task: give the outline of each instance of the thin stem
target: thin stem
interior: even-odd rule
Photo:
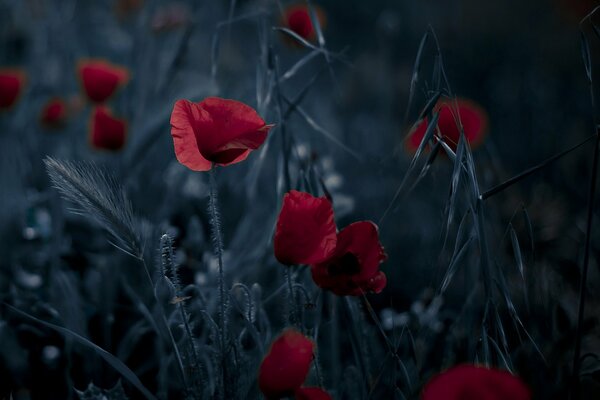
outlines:
[[[217,203],[216,170],[216,165],[214,162],[210,171],[210,185],[209,204],[210,222],[212,235],[213,247],[214,252],[218,260],[218,284],[219,294],[218,298],[219,306],[218,324],[219,332],[219,338],[221,354],[221,368],[222,372],[220,397],[225,397],[225,379],[227,375],[226,370],[226,353],[225,344],[227,335],[225,318],[227,306],[226,307],[227,299],[225,293],[225,281],[222,257],[224,247],[222,237],[219,211]]]
[[[169,337],[169,341],[172,348],[175,354],[175,359],[176,357],[179,372],[181,376],[182,382],[187,392],[188,386],[184,368],[182,359],[180,353],[173,335],[169,327],[168,322],[165,316],[164,309],[162,305],[158,299],[154,290],[154,283],[144,258],[141,254],[138,258],[139,258],[145,272],[145,276],[152,291],[155,303],[159,309],[161,317],[161,321],[166,329]]]
[[[297,323],[296,312],[296,305],[294,293],[294,287],[291,268],[293,266],[285,266],[285,277],[287,285],[288,307],[288,322],[290,325],[294,325]]]
[[[591,239],[594,201],[595,196],[597,175],[600,138],[600,127],[597,128],[591,175],[589,185],[587,211],[586,232],[582,273],[580,281],[578,315],[576,331],[575,345],[573,359],[572,382],[569,398],[574,400],[580,398],[579,376],[581,365],[580,353],[581,351],[581,343],[583,332],[583,326],[585,310],[587,279],[589,263],[589,256],[591,244]]]
[[[480,195],[480,199],[484,200],[500,192],[516,183],[541,169],[545,167],[549,164],[561,158],[567,154],[573,151],[582,146],[594,138],[597,135],[592,135],[587,138],[581,142],[574,146],[558,154],[547,159],[541,163],[524,171],[500,184],[486,191]]]

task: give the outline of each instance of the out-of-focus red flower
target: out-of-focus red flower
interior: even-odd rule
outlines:
[[[307,41],[313,41],[316,37],[316,32],[311,19],[309,7],[304,2],[287,7],[284,11],[281,24],[295,33]],[[325,14],[321,8],[313,4],[313,8],[317,19],[321,28],[323,29],[326,21]],[[296,43],[292,38],[289,43]]]
[[[40,119],[42,124],[47,127],[52,128],[60,127],[64,123],[67,116],[67,106],[65,102],[62,98],[53,98],[46,103],[42,109]]]
[[[439,112],[439,117],[437,125],[439,132],[444,138],[446,144],[455,151],[461,134],[458,125],[458,119],[455,110],[458,110],[465,136],[472,149],[477,148],[483,141],[488,129],[488,120],[487,115],[484,109],[473,101],[465,99],[457,99],[455,104],[454,100],[447,100],[439,101],[433,109]],[[414,126],[406,141],[406,148],[410,153],[414,153],[419,146],[424,136],[429,125],[426,117]]]
[[[432,378],[424,387],[421,398],[423,400],[531,400],[531,395],[529,389],[519,378],[505,371],[470,365],[460,365],[449,369]]]
[[[101,59],[87,59],[79,62],[78,69],[79,77],[83,88],[86,94],[91,101],[97,103],[103,103],[113,95],[117,89],[124,85],[129,79],[129,71],[124,67],[118,66]]]
[[[112,151],[120,150],[124,145],[126,141],[127,129],[127,125],[126,120],[115,118],[110,110],[104,106],[96,106],[92,113],[90,143],[94,148]]]
[[[313,354],[315,345],[313,341],[294,329],[289,328],[285,330],[278,338],[274,340],[267,355],[264,358],[260,366],[259,375],[259,387],[263,394],[269,399],[278,399],[285,396],[291,396],[303,383],[308,373],[313,358]]]
[[[274,241],[274,253],[279,262],[286,265],[303,264],[311,264],[321,262],[328,258],[335,251],[337,240],[332,204],[326,197],[314,197],[308,193],[292,190],[284,195],[282,207],[278,217]]]
[[[317,387],[303,387],[296,390],[295,395],[295,400],[332,400],[332,396],[328,393],[322,389]]]
[[[387,281],[385,274],[379,270],[379,265],[386,260],[387,256],[379,240],[378,229],[372,221],[360,221],[351,224],[338,233],[337,245],[334,254],[323,262],[311,265],[312,277],[316,284],[322,288],[329,290],[338,295],[360,296],[364,293],[371,292],[380,293],[386,285]]]
[[[117,0],[115,7],[115,11],[118,17],[124,18],[138,11],[144,5],[144,0]]]
[[[181,3],[173,3],[175,4],[170,4],[158,10],[153,17],[151,24],[152,29],[156,32],[169,31],[185,25],[189,23],[189,19],[190,11],[186,5]]]
[[[12,68],[0,68],[0,110],[9,108],[15,104],[23,90],[26,78],[24,71]]]
[[[597,0],[558,0],[556,9],[558,13],[562,16],[567,18],[571,20],[570,22],[576,22],[580,20],[586,16],[594,10],[594,8],[600,5],[600,2]]]
[[[273,125],[267,125],[254,109],[247,105],[238,101],[213,97],[209,97],[198,103],[194,103],[187,100],[179,100],[175,103],[171,117],[171,133],[173,138],[176,157],[180,163],[195,171],[206,171],[211,169],[212,163],[225,166],[237,163],[246,159],[251,151],[260,147],[266,139],[268,132]]]

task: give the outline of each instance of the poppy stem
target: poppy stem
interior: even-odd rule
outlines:
[[[226,397],[225,392],[227,372],[226,371],[226,351],[225,347],[227,334],[226,325],[227,300],[225,292],[225,280],[222,256],[224,247],[222,237],[220,218],[217,201],[216,168],[216,164],[213,163],[210,171],[209,196],[209,208],[211,232],[214,253],[217,257],[218,263],[218,287],[219,293],[218,298],[219,308],[218,319],[219,337],[221,357],[221,389],[220,398]]]
[[[294,293],[294,288],[291,268],[293,267],[288,265],[285,269],[285,278],[287,283],[288,293],[288,323],[291,325],[296,325],[297,321],[296,314],[296,303]]]

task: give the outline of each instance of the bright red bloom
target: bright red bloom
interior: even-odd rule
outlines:
[[[17,100],[23,89],[26,75],[21,69],[13,69],[5,68],[0,70],[0,110],[10,108]]]
[[[303,387],[296,390],[295,395],[295,400],[332,400],[332,396],[324,390],[317,387]]]
[[[269,352],[264,358],[260,366],[259,375],[259,387],[263,394],[269,399],[278,399],[285,396],[291,396],[302,384],[306,378],[313,358],[313,353],[315,345],[313,341],[294,329],[289,328],[285,330],[271,345]]]
[[[482,143],[488,128],[488,119],[485,110],[480,106],[472,101],[464,99],[457,99],[456,103],[452,100],[439,101],[433,110],[439,112],[438,127],[440,133],[444,138],[449,147],[456,150],[460,135],[460,131],[458,127],[458,121],[455,111],[457,108],[466,138],[472,149],[477,147]],[[428,120],[425,118],[414,126],[406,141],[406,146],[409,152],[414,153],[419,146],[425,134],[428,127]]]
[[[347,295],[358,296],[368,292],[380,293],[386,285],[387,281],[385,274],[379,270],[379,265],[388,258],[379,240],[378,228],[372,221],[360,221],[351,224],[338,233],[337,246],[333,255],[323,262],[312,265],[311,270],[313,279],[317,285],[324,289],[330,290],[337,295]]]
[[[57,127],[63,124],[66,118],[67,114],[67,106],[64,100],[60,98],[55,98],[48,101],[44,106],[41,112],[41,117],[40,117],[42,124],[50,128]]]
[[[120,150],[125,144],[127,132],[127,125],[125,120],[121,119],[115,118],[107,107],[103,106],[96,106],[92,113],[90,142],[92,146],[98,149],[101,149],[113,151]]]
[[[282,208],[278,217],[274,241],[274,253],[279,262],[286,265],[303,264],[311,264],[323,261],[333,254],[336,247],[337,239],[332,204],[326,197],[314,197],[308,193],[292,190],[284,195]]]
[[[96,103],[103,103],[113,95],[117,89],[124,85],[129,80],[129,73],[126,68],[112,64],[106,61],[98,59],[85,60],[80,62],[78,68],[79,77],[84,90],[90,100]]]
[[[289,29],[304,39],[312,42],[316,37],[316,32],[313,26],[310,14],[310,9],[306,4],[302,3],[289,6],[284,12],[282,25]],[[325,17],[324,13],[320,7],[313,6],[317,19],[321,27],[323,27],[325,22]]]
[[[263,144],[272,125],[267,125],[254,109],[247,105],[238,101],[213,97],[209,97],[198,103],[194,103],[187,100],[179,100],[175,103],[171,117],[171,132],[174,142],[176,157],[180,163],[195,171],[206,171],[211,169],[213,163],[221,165],[228,165],[240,162],[246,159],[251,151],[257,149]]]
[[[469,365],[459,365],[439,374],[431,379],[425,386],[421,396],[421,400],[531,400],[531,394],[526,385],[517,377],[505,371]]]

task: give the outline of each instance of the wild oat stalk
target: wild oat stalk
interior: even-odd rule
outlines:
[[[75,203],[80,208],[72,209],[75,214],[90,216],[103,226],[116,240],[110,243],[122,251],[138,259],[142,265],[150,288],[154,288],[154,283],[144,258],[144,251],[140,237],[136,229],[132,208],[123,188],[115,182],[114,178],[109,175],[90,162],[84,162],[76,163],[68,161],[59,161],[48,156],[44,161],[48,174],[53,184],[60,192],[64,198]],[[183,385],[187,388],[187,384],[180,355],[173,336],[165,317],[163,308],[153,291],[155,301],[161,313],[161,320],[176,358]]]
[[[175,290],[175,299],[172,300],[176,305],[179,310],[188,344],[187,358],[190,372],[199,374],[200,382],[201,387],[199,389],[206,387],[206,382],[202,373],[200,362],[198,358],[198,353],[191,327],[189,314],[186,309],[178,273],[178,267],[174,259],[172,238],[167,234],[164,234],[161,238],[160,242],[162,266],[161,273],[165,276],[169,276]],[[194,375],[191,379],[194,380]]]

